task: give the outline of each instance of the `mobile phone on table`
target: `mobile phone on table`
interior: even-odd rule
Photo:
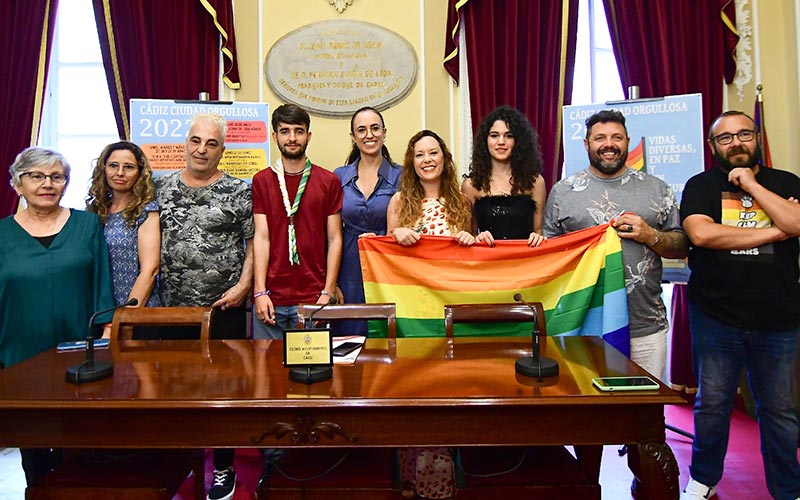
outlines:
[[[85,350],[88,343],[84,340],[80,340],[78,341],[68,341],[62,342],[57,345],[57,352],[65,352],[79,350]],[[109,339],[104,339],[94,339],[94,347],[97,349],[107,348],[109,344]]]
[[[344,342],[338,346],[333,348],[333,356],[345,356],[359,348],[364,344],[357,342]]]
[[[592,379],[593,385],[602,391],[610,392],[619,391],[626,391],[659,390],[659,384],[647,376],[623,376],[621,377],[597,377]]]

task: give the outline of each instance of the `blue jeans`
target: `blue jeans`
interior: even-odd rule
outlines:
[[[298,307],[296,306],[274,306],[276,325],[271,325],[258,320],[255,311],[255,306],[253,309],[253,339],[283,339],[283,332],[288,329],[295,329],[297,325],[297,315]]]
[[[715,486],[722,477],[723,466],[729,438],[730,418],[737,395],[737,388],[742,370],[746,367],[750,387],[755,399],[761,440],[761,448],[768,490],[776,500],[793,500],[800,495],[800,469],[797,452],[799,430],[797,414],[792,400],[798,344],[798,328],[784,331],[757,331],[740,329],[723,324],[705,314],[690,303],[689,314],[693,352],[693,364],[698,382],[698,391],[694,407],[695,434],[690,472],[692,478],[706,485]]]

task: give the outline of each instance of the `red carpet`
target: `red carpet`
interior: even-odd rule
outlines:
[[[735,410],[731,422],[731,433],[723,477],[717,487],[717,500],[767,499],[771,498],[766,488],[763,465],[760,452],[760,440],[757,423],[742,412]],[[631,499],[629,488],[633,475],[627,468],[627,458],[617,456],[617,447],[606,446],[604,451],[600,479],[603,500]],[[680,471],[680,487],[683,488],[689,479],[689,467],[691,460],[691,439],[667,430],[667,442],[676,457]],[[665,409],[666,424],[693,433],[693,417],[691,405],[669,406]]]
[[[760,453],[760,441],[756,422],[737,410],[733,414],[731,438],[725,464],[724,476],[717,488],[718,500],[761,499],[770,498],[765,485],[763,466]],[[631,499],[629,488],[633,477],[627,466],[627,458],[618,456],[618,446],[606,446],[604,452],[600,479],[603,500]],[[261,459],[256,450],[243,449],[237,451],[235,462],[237,473],[237,487],[234,500],[248,500],[254,498],[253,492],[261,470]],[[691,456],[691,439],[667,430],[667,441],[676,456],[680,469],[680,486],[684,486],[689,476],[688,469]],[[666,408],[666,423],[689,432],[693,432],[693,420],[691,407],[687,405],[681,407],[671,406]],[[179,500],[191,500],[193,496],[191,480],[187,480],[175,498]],[[207,460],[206,485],[210,484],[212,475],[210,453]]]

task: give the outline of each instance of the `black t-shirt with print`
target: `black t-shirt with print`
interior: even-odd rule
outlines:
[[[783,330],[800,326],[800,285],[798,281],[798,237],[793,237],[783,241],[771,243],[747,250],[715,250],[694,246],[690,248],[689,257],[690,277],[687,291],[690,301],[704,313],[725,324],[740,328],[758,330]],[[716,167],[689,179],[685,186],[680,207],[681,221],[693,214],[707,215],[717,223],[740,227],[772,227],[772,219],[751,196],[728,181],[726,173]],[[800,178],[789,172],[761,167],[756,178],[760,185],[784,198],[794,197],[800,200]]]

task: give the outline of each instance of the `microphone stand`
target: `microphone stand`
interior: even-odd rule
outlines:
[[[297,366],[289,368],[289,379],[294,382],[308,384],[325,381],[331,379],[333,375],[333,370],[332,365],[315,366],[309,365]],[[329,302],[314,310],[309,316],[308,320],[305,324],[306,329],[310,324],[313,329],[313,319],[314,315],[328,306],[336,304],[336,298],[331,296]]]
[[[517,293],[513,296],[515,301],[526,305],[530,308],[533,316],[533,323],[532,356],[518,359],[515,363],[515,372],[521,375],[538,378],[549,377],[558,375],[559,371],[559,367],[557,361],[540,355],[540,343],[537,310],[536,305],[523,300],[521,294]]]
[[[113,373],[113,367],[112,363],[102,362],[95,363],[94,354],[94,323],[97,316],[111,312],[123,307],[130,306],[134,306],[138,304],[138,299],[132,298],[126,302],[117,306],[108,309],[95,312],[90,318],[88,326],[88,334],[86,338],[86,358],[83,363],[70,367],[66,370],[65,377],[66,381],[73,384],[81,384],[101,380],[110,377]]]

